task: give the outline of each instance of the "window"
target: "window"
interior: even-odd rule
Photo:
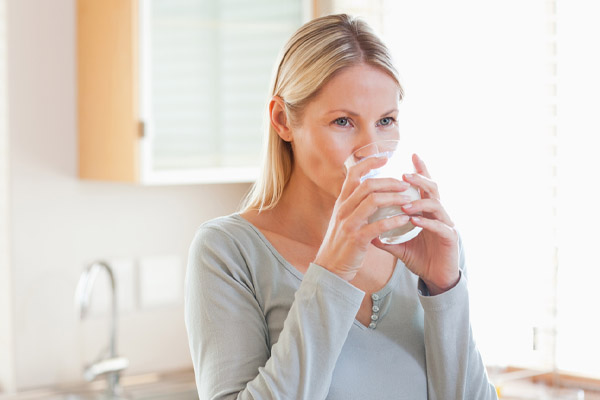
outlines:
[[[596,253],[600,236],[597,230],[600,225],[600,215],[597,210],[600,200],[600,188],[597,183],[600,175],[600,31],[600,4],[596,2],[578,1],[557,1],[557,63],[558,67],[557,86],[557,122],[558,136],[557,141],[558,219],[558,270],[557,301],[558,309],[557,362],[559,367],[600,378],[600,347],[597,342],[600,335],[600,319],[598,315],[597,284],[600,280],[600,261]]]
[[[260,1],[225,0],[216,2],[203,0],[147,0],[141,4],[142,113],[151,142],[147,166],[149,174],[180,170],[194,170],[210,168],[245,168],[258,166],[272,68],[278,53],[285,41],[303,22],[304,2],[300,0]]]
[[[600,262],[594,250],[598,245],[600,190],[596,184],[600,170],[600,50],[600,5],[596,2],[548,0],[508,0],[500,2],[473,0],[437,1],[373,0],[369,2],[334,1],[330,11],[362,14],[379,31],[394,54],[407,93],[400,110],[401,138],[424,158],[440,188],[443,201],[466,243],[473,327],[486,364],[551,370],[557,369],[600,378],[600,348],[596,343],[600,333],[600,323],[593,305],[599,303],[593,294],[600,279]]]

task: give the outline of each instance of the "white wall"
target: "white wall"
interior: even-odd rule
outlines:
[[[204,220],[234,211],[247,188],[247,184],[199,186],[145,187],[123,184],[80,181],[77,177],[75,46],[75,0],[8,0],[9,37],[8,48],[9,75],[10,191],[12,299],[14,310],[12,322],[0,320],[0,326],[13,324],[15,370],[15,381],[18,389],[81,380],[82,366],[91,360],[107,341],[106,320],[102,316],[80,322],[75,315],[73,300],[75,287],[82,268],[97,257],[136,262],[144,258],[175,256],[181,260],[173,276],[182,276],[189,244],[198,225]],[[145,308],[135,304],[121,314],[118,351],[130,359],[130,373],[191,367],[187,344],[180,293],[178,301],[158,307]],[[131,280],[125,282],[125,292],[135,293],[139,285],[138,269],[129,271]],[[0,318],[6,317],[0,309]]]
[[[0,391],[12,391],[14,387],[13,362],[11,303],[11,277],[9,263],[9,200],[8,191],[9,187],[8,174],[9,163],[8,158],[8,134],[7,111],[6,38],[6,0],[0,0],[0,355]]]

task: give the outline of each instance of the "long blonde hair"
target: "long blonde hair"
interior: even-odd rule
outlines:
[[[390,52],[381,40],[364,21],[344,14],[320,17],[308,22],[298,29],[282,49],[272,81],[271,95],[282,97],[291,126],[301,120],[304,108],[318,93],[334,74],[345,68],[362,63],[379,68],[393,78],[398,85],[401,100],[403,93],[398,73],[393,65]],[[272,208],[277,204],[290,177],[293,166],[293,152],[290,143],[283,140],[269,122],[267,131],[261,173],[242,204],[242,211],[255,210],[261,211]]]

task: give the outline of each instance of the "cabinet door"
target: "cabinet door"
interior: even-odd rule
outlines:
[[[305,14],[303,0],[140,0],[140,83],[140,111],[145,133],[142,139],[142,158],[141,181],[147,183],[222,182],[253,180],[257,173],[262,145],[271,76],[277,56],[285,42],[304,20]]]
[[[77,0],[77,61],[79,177],[85,179],[132,182],[139,182],[139,176],[138,93],[137,89],[138,71],[138,28],[138,0]]]

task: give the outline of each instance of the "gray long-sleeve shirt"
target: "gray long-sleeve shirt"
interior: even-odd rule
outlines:
[[[207,222],[200,227],[191,245],[186,276],[185,305],[185,320],[200,399],[304,399],[308,400],[395,399],[417,400],[422,399],[463,399],[484,400],[497,398],[494,387],[490,384],[482,361],[473,339],[469,319],[469,307],[463,253],[461,248],[461,278],[455,288],[436,296],[428,296],[422,282],[399,261],[389,282],[373,296],[372,322],[368,328],[355,319],[365,293],[318,265],[311,264],[304,276],[280,255],[259,230],[237,213]]]

